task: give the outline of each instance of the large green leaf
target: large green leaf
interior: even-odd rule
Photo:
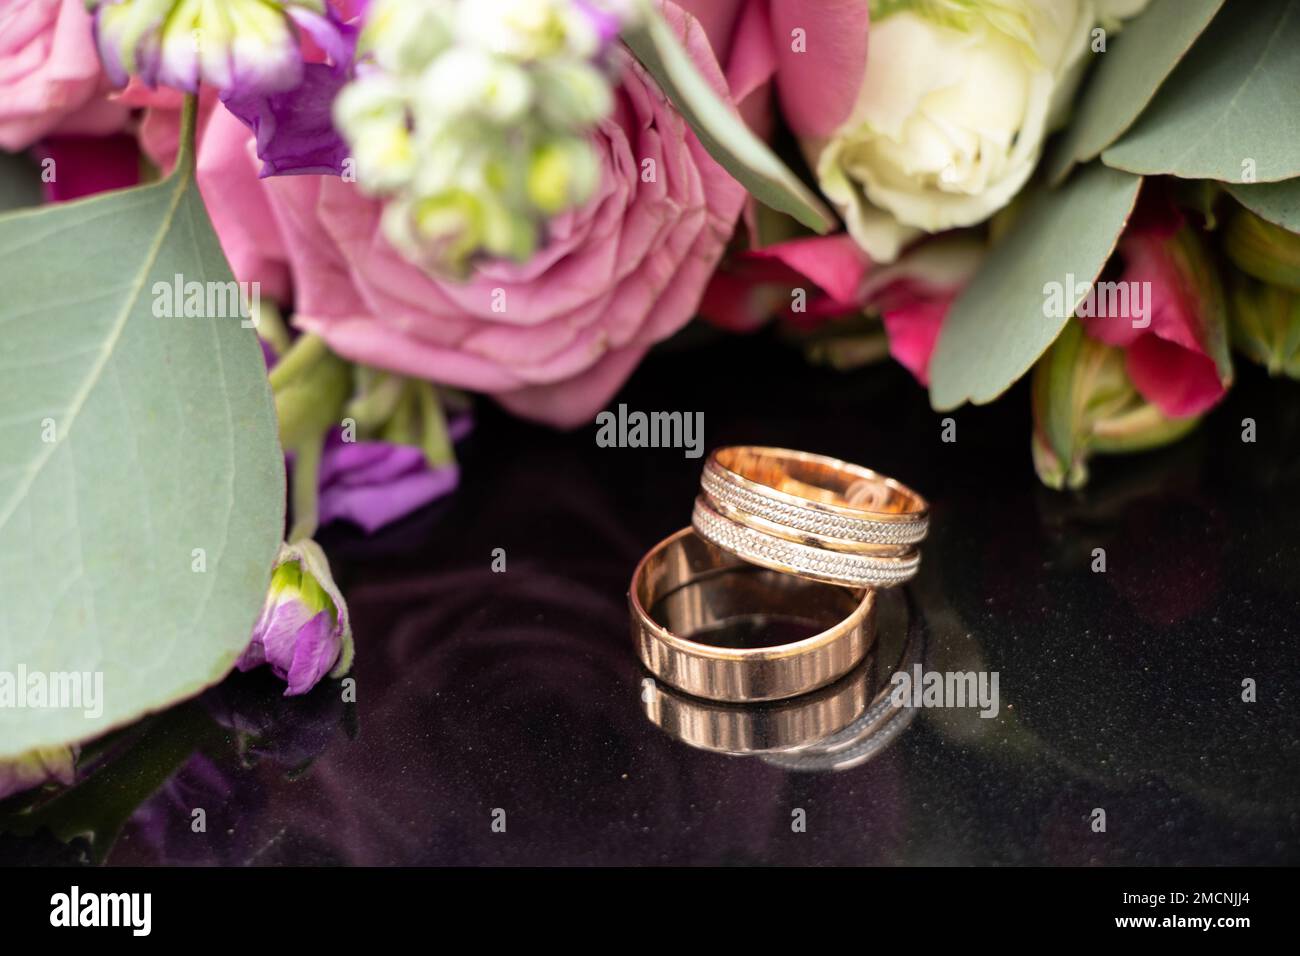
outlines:
[[[1300,178],[1280,182],[1249,185],[1230,185],[1228,190],[1234,198],[1262,218],[1292,232],[1300,233]]]
[[[1050,158],[1050,180],[1059,183],[1075,164],[1094,159],[1130,127],[1223,4],[1225,0],[1155,0],[1149,8],[1108,41],[1107,50],[1096,55],[1096,65],[1076,108],[1076,113]]]
[[[251,635],[284,527],[284,471],[264,364],[254,332],[237,317],[155,318],[154,283],[233,281],[192,178],[192,162],[184,157],[173,176],[151,186],[0,217],[0,553],[0,680],[21,670],[46,677],[78,671],[102,674],[102,715],[71,709],[0,707],[0,758],[93,737],[198,692],[224,677]]]
[[[1141,174],[1168,174],[1186,178],[1241,182],[1269,182],[1300,176],[1300,112],[1297,108],[1297,92],[1300,88],[1300,0],[1254,0],[1230,3],[1161,88],[1151,104],[1125,136],[1102,153],[1103,161],[1114,167]]]
[[[1061,330],[1080,299],[1067,288],[1068,307],[1049,317],[1046,283],[1089,283],[1095,280],[1109,258],[1135,204],[1142,179],[1093,163],[1057,190],[1040,189],[1030,197],[1006,236],[989,251],[982,267],[951,308],[931,362],[931,402],[938,411],[954,408],[969,400],[979,403],[991,402],[1028,371]]]
[[[835,227],[836,219],[829,210],[715,92],[697,70],[671,28],[653,5],[645,3],[642,24],[624,33],[624,41],[690,124],[700,141],[717,162],[763,204],[792,216],[818,233],[825,234]]]
[[[26,155],[0,152],[0,213],[12,210],[39,205],[42,200],[42,192],[39,169]]]

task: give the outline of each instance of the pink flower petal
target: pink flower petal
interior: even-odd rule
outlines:
[[[1181,418],[1199,415],[1216,404],[1227,392],[1213,361],[1202,352],[1191,350],[1152,334],[1144,334],[1129,347],[1126,358],[1126,368],[1134,386],[1143,397],[1154,404],[1168,417]]]
[[[776,78],[784,116],[795,133],[802,137],[817,138],[829,136],[848,118],[858,97],[866,69],[869,17],[867,0],[771,0],[772,39],[778,62]],[[796,52],[795,30],[801,30],[805,52]]]
[[[928,367],[945,318],[952,301],[952,296],[930,299],[921,299],[902,307],[884,313],[882,317],[889,341],[890,354],[913,374],[922,385],[928,386]]]

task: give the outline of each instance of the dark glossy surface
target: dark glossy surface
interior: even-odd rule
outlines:
[[[948,445],[922,391],[894,365],[845,374],[805,367],[797,355],[761,339],[653,356],[619,397],[633,409],[705,411],[707,447],[754,442],[826,452],[891,474],[929,497],[934,521],[914,593],[928,631],[927,668],[998,671],[1002,714],[988,721],[971,710],[926,710],[869,764],[839,773],[791,773],[760,760],[691,750],[648,723],[639,700],[642,673],[631,652],[625,595],[632,566],[651,545],[687,523],[702,462],[673,449],[597,449],[592,426],[566,436],[521,424],[485,408],[464,456],[461,492],[372,540],[337,531],[324,539],[350,602],[358,640],[356,710],[328,683],[304,701],[280,703],[273,680],[254,675],[233,680],[217,694],[239,716],[225,723],[263,732],[240,759],[230,747],[211,746],[131,819],[108,862],[449,864],[782,863],[837,864],[1199,864],[1300,862],[1300,590],[1300,386],[1241,369],[1242,384],[1193,437],[1161,453],[1095,462],[1092,486],[1079,496],[1046,491],[1031,472],[1027,394],[1022,386],[996,406],[956,412],[957,442]],[[1258,442],[1243,445],[1240,420],[1257,419]],[[207,809],[208,833],[191,832],[192,808]],[[1107,833],[1091,831],[1092,809],[1106,809]],[[1240,700],[1245,677],[1258,682],[1258,702]],[[1095,547],[1106,549],[1107,573],[1090,570]],[[507,572],[491,571],[493,548],[506,549]],[[493,808],[506,810],[506,833],[492,832]],[[794,809],[806,810],[807,832],[791,832]]]

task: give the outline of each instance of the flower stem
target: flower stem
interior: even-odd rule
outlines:
[[[187,94],[184,98],[181,116],[179,139],[179,148],[173,175],[182,175],[187,176],[193,173],[196,161],[197,149],[196,145],[197,127],[198,97],[194,94]]]
[[[362,432],[368,434],[378,430],[394,413],[403,396],[405,382],[401,377],[385,373],[373,377],[370,387],[346,406],[346,414],[354,419]]]
[[[285,354],[292,347],[292,340],[277,304],[273,301],[266,300],[261,302],[258,315],[256,319],[259,334],[275,351],[277,359]]]
[[[319,523],[319,478],[324,442],[324,434],[315,439],[306,441],[295,449],[296,455],[292,468],[291,485],[291,500],[294,522],[287,539],[290,544],[314,537]]]
[[[319,336],[310,333],[300,336],[284,354],[268,376],[273,390],[278,390],[321,360],[328,352],[327,346]]]
[[[444,410],[433,386],[427,382],[416,382],[416,386],[423,426],[422,445],[430,468],[435,468],[454,463],[455,457]]]

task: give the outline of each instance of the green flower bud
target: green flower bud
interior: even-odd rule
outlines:
[[[1035,468],[1043,483],[1055,489],[1083,487],[1088,477],[1087,462],[1092,453],[1121,453],[1139,451],[1162,446],[1185,436],[1200,418],[1169,419],[1137,392],[1126,374],[1124,350],[1087,338],[1079,322],[1072,320],[1034,368],[1032,386],[1034,425],[1032,451]]]
[[[530,201],[544,214],[552,215],[572,206],[580,204],[590,197],[598,182],[600,173],[598,161],[593,154],[590,146],[584,140],[564,139],[545,143],[533,152],[528,165],[527,188]]]
[[[1244,208],[1240,208],[1232,216],[1225,233],[1225,251],[1232,262],[1250,276],[1300,293],[1300,236],[1267,221]]]
[[[458,276],[467,272],[469,258],[484,241],[484,212],[477,198],[467,191],[451,189],[432,196],[427,196],[405,204],[394,204],[386,211],[385,220],[389,218],[388,212],[393,212],[398,224],[396,235],[408,237],[413,252],[434,257],[441,267]]]
[[[608,80],[602,72],[586,61],[567,60],[548,63],[538,67],[536,71],[540,110],[547,122],[559,129],[579,129],[592,126],[608,116],[613,106],[613,99]]]
[[[1285,375],[1300,380],[1300,294],[1242,276],[1233,284],[1230,332],[1234,347],[1250,359],[1266,367],[1272,376]]]
[[[350,670],[355,652],[347,606],[331,574],[327,557],[315,541],[304,540],[282,545],[263,607],[247,647],[235,665],[243,672],[266,664],[280,678],[287,682],[286,697],[309,692],[327,674],[338,679]]]

